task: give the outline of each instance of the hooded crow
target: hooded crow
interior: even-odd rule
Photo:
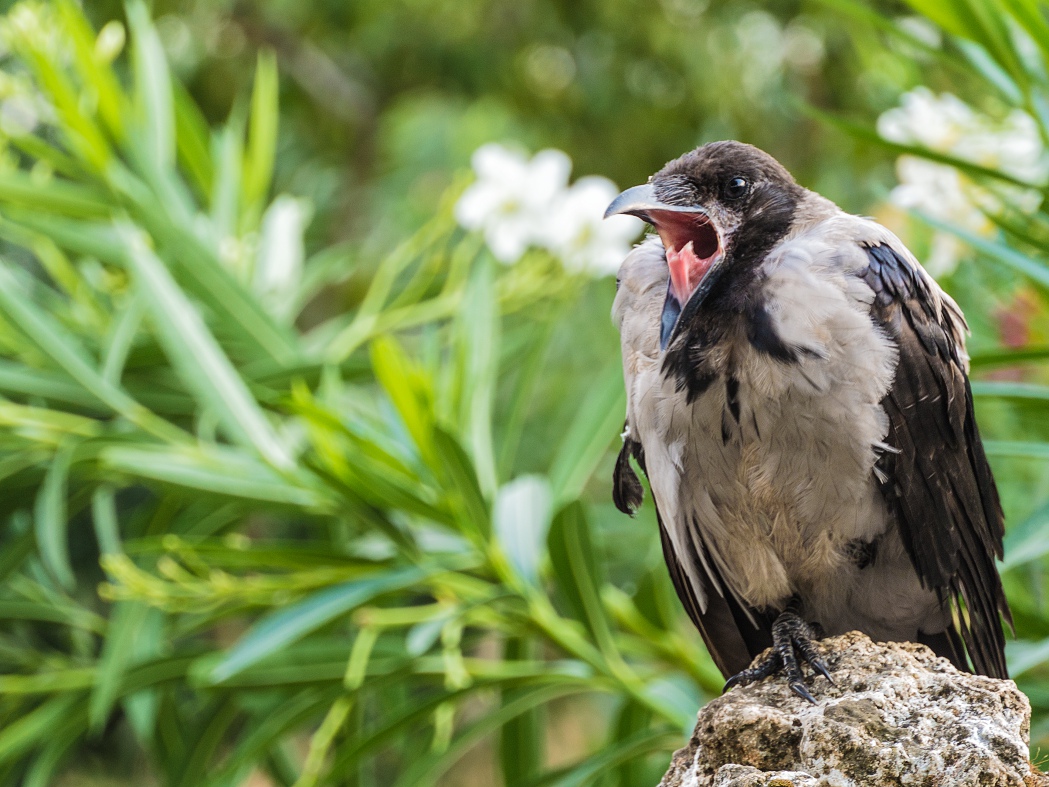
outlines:
[[[640,216],[657,231],[633,250],[621,267],[612,314],[621,334],[627,408],[624,444],[614,473],[614,500],[622,511],[634,513],[643,489],[631,466],[631,456],[647,475],[655,501],[665,559],[678,595],[731,688],[783,670],[793,691],[812,702],[801,672],[802,663],[831,678],[812,640],[857,629],[877,640],[923,642],[961,668],[1007,678],[1001,617],[1012,623],[994,558],[1002,556],[1003,519],[999,499],[974,418],[962,313],[893,233],[869,219],[846,214],[824,197],[802,188],[774,158],[752,146],[730,141],[707,144],[667,164],[646,183],[621,193],[605,213]],[[772,654],[752,668],[747,665],[769,646]]]

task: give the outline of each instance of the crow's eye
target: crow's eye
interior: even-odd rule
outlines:
[[[749,189],[749,181],[743,177],[734,177],[725,184],[724,191],[724,198],[731,200],[737,200],[745,196]]]

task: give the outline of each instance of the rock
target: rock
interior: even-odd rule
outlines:
[[[677,752],[659,787],[856,787],[870,785],[927,785],[931,787],[1049,787],[1049,778],[1032,768],[1029,759],[1030,704],[1013,682],[962,673],[923,645],[912,643],[875,643],[863,634],[853,632],[821,642],[835,685],[819,677],[810,684],[818,703],[814,706],[791,693],[781,675],[734,690],[702,708],[690,744]]]

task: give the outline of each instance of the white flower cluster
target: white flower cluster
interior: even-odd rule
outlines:
[[[477,180],[465,190],[455,206],[455,217],[463,228],[482,232],[494,256],[506,265],[518,261],[530,246],[547,249],[560,259],[567,269],[585,271],[597,276],[614,273],[641,231],[642,221],[628,216],[615,216],[603,221],[604,210],[619,192],[608,178],[593,176],[581,178],[569,187],[571,160],[563,151],[550,149],[541,151],[530,159],[523,153],[492,142],[477,149],[471,160]]]
[[[1034,185],[1042,185],[1049,174],[1045,149],[1035,121],[1023,111],[1015,110],[999,122],[975,111],[967,104],[951,94],[936,95],[926,88],[920,87],[903,95],[900,106],[884,112],[878,120],[878,132],[885,140],[919,146],[1002,172]],[[900,183],[891,194],[891,201],[905,209],[913,209],[979,234],[990,235],[996,230],[985,213],[1000,209],[1004,203],[1030,212],[1038,207],[1040,196],[1036,191],[1018,187],[1000,188],[993,192],[954,167],[905,154],[897,160],[897,173]],[[963,244],[947,233],[936,233],[926,266],[935,276],[953,270],[964,251]]]

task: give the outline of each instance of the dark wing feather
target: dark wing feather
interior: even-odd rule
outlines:
[[[704,565],[697,555],[677,555],[657,506],[656,512],[663,554],[675,590],[687,613],[699,632],[716,665],[726,678],[730,677],[747,668],[753,659],[772,644],[771,629],[772,621],[769,615],[752,609],[744,610],[734,598],[725,598],[708,588],[704,604],[698,600],[689,577],[690,567]],[[617,460],[613,480],[613,498],[618,508],[625,513],[633,514],[642,501],[642,487],[630,464],[630,456],[634,457],[645,471],[643,451],[639,442],[627,436]],[[725,587],[724,581],[715,576],[714,581]]]
[[[864,278],[876,294],[871,316],[899,347],[899,361],[892,388],[882,403],[890,421],[886,441],[896,452],[886,451],[879,461],[882,489],[922,584],[941,593],[954,612],[955,640],[959,635],[977,672],[994,677],[1007,678],[1000,613],[1012,624],[994,559],[1002,556],[1003,517],[997,492],[974,419],[972,397],[962,353],[964,320],[953,304],[944,299],[925,272],[887,244],[866,248],[870,263]]]

